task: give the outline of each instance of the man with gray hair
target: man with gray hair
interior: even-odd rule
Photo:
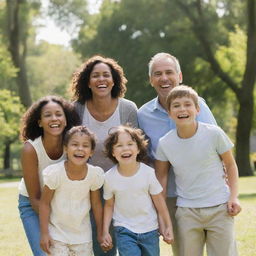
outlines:
[[[155,154],[159,139],[171,130],[175,128],[175,124],[173,120],[169,118],[167,110],[166,100],[169,92],[175,87],[182,83],[182,73],[178,59],[172,55],[167,53],[158,53],[152,57],[148,65],[149,67],[149,79],[152,86],[156,91],[157,97],[146,103],[138,110],[138,118],[139,126],[145,133],[149,140],[150,149],[150,155],[152,163],[154,166]],[[165,173],[156,173],[159,180],[163,188],[163,192],[166,197],[167,204],[173,224],[175,242],[172,244],[173,256],[179,256],[179,248],[176,237],[177,237],[177,230],[175,218],[176,204],[176,188],[173,170],[170,168],[168,175]],[[199,103],[200,111],[197,117],[197,120],[205,123],[216,124],[214,117],[203,98],[199,98]]]

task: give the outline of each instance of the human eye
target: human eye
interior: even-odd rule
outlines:
[[[99,74],[97,73],[92,73],[91,78],[95,78],[99,77]]]
[[[154,76],[157,77],[161,76],[161,72],[156,72],[155,71]]]
[[[106,78],[112,77],[111,76],[111,74],[109,73],[105,73],[102,75]]]

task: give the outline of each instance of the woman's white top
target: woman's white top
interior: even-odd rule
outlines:
[[[52,239],[69,244],[79,244],[92,241],[90,217],[89,212],[91,208],[90,195],[90,191],[94,191],[100,188],[104,182],[104,171],[99,167],[88,165],[88,171],[86,177],[82,180],[70,180],[67,175],[64,165],[65,161],[62,161],[56,164],[48,166],[43,172],[44,181],[46,186],[48,186],[51,190],[55,190],[51,203],[51,209],[49,225],[49,233]]]
[[[151,195],[156,195],[162,192],[162,187],[156,177],[154,169],[140,162],[140,166],[137,172],[132,176],[127,177],[120,174],[116,166],[115,166],[105,173],[104,194],[104,199],[107,200],[114,198],[114,210],[113,214],[114,226],[122,226],[136,233],[143,233],[155,230],[158,228],[158,222],[156,210],[152,200]]]
[[[38,160],[38,171],[40,186],[41,190],[43,186],[43,183],[42,170],[48,166],[48,165],[53,164],[65,159],[65,154],[64,154],[58,159],[54,160],[50,158],[47,154],[43,145],[42,138],[41,136],[33,140],[29,140],[24,143],[30,143],[33,147],[35,149]],[[22,178],[18,188],[19,190],[19,194],[23,195],[28,197],[28,194],[25,183],[24,178]]]
[[[104,142],[108,135],[110,129],[121,124],[119,110],[120,101],[118,101],[118,104],[115,111],[114,112],[108,119],[102,122],[95,119],[90,113],[87,107],[87,104],[85,104],[85,109],[82,123],[92,131],[96,136],[96,147],[93,155],[90,159],[89,162],[90,164],[99,166],[105,170],[103,171],[106,171],[110,169],[114,164],[110,159],[105,156],[104,151]]]

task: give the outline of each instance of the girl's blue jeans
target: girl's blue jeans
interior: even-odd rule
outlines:
[[[159,237],[158,230],[154,230],[149,232],[143,233],[135,233],[125,228],[125,227],[124,227],[119,226],[115,227],[115,233],[118,251],[120,256],[158,256],[160,255],[159,242]]]
[[[25,232],[32,251],[34,256],[44,256],[46,255],[40,247],[40,231],[39,218],[38,214],[34,211],[31,205],[28,197],[19,194],[18,207],[20,213],[20,217],[22,221]]]

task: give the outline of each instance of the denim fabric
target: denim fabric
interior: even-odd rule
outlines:
[[[115,228],[115,233],[117,244],[118,251],[120,256],[158,256],[160,255],[159,242],[159,237],[158,230],[137,234],[139,233],[134,233],[131,231],[125,228],[125,227],[118,226],[116,227]]]
[[[39,218],[38,214],[34,211],[31,205],[28,197],[21,195],[19,195],[18,207],[19,209],[20,215],[26,235],[32,251],[34,256],[44,256],[46,255],[40,247],[40,233]]]
[[[112,238],[113,244],[113,248],[106,253],[102,250],[99,243],[98,242],[97,237],[97,233],[96,224],[93,216],[92,209],[90,212],[90,216],[92,229],[92,233],[93,247],[93,251],[95,256],[116,256],[116,244],[115,237],[113,235],[113,227],[111,224],[110,229],[110,233]]]

